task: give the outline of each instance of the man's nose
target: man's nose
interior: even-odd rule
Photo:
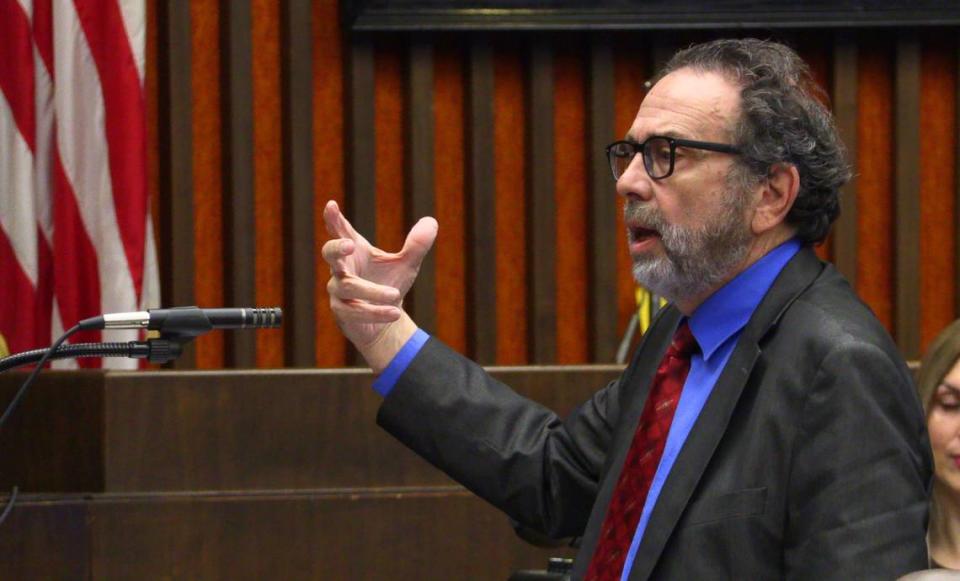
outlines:
[[[641,157],[637,154],[624,172],[616,182],[616,190],[619,195],[629,199],[631,198],[642,201],[649,201],[653,196],[653,184],[643,164]]]

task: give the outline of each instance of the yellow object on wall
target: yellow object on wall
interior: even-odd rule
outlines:
[[[639,328],[641,335],[646,332],[658,311],[668,303],[665,299],[652,294],[648,289],[641,287],[637,287],[635,297],[636,299]]]

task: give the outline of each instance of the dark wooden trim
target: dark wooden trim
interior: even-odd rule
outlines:
[[[305,499],[334,500],[402,499],[441,496],[474,497],[472,492],[458,484],[370,487],[363,486],[343,487],[308,487],[273,489],[205,490],[170,490],[107,492],[93,494],[85,493],[38,492],[19,495],[16,505],[25,507],[74,506],[89,503],[102,505],[109,503],[164,503],[191,502],[299,500]],[[8,493],[0,494],[0,504],[8,498]]]
[[[252,24],[251,0],[239,0],[222,3],[225,26],[220,27],[226,39],[220,44],[228,49],[223,53],[225,78],[223,139],[224,187],[225,242],[225,270],[229,275],[225,289],[225,298],[231,306],[253,306],[255,302],[255,252],[253,146]],[[234,367],[254,367],[256,363],[256,338],[254,333],[237,332],[227,335],[227,363]]]
[[[435,199],[434,176],[434,73],[433,46],[425,41],[413,40],[409,50],[408,83],[408,128],[409,150],[407,175],[411,197],[409,224],[413,224],[422,217],[434,215]],[[430,252],[426,257],[418,275],[418,280],[412,291],[412,312],[419,326],[431,333],[436,333],[436,267],[435,252]]]
[[[493,53],[489,44],[478,38],[470,47],[468,75],[466,75],[468,108],[466,114],[469,121],[467,129],[468,162],[467,169],[468,205],[470,214],[468,224],[468,274],[467,301],[470,311],[467,323],[469,352],[480,363],[492,364],[496,357],[496,261],[494,155],[494,112],[493,108],[494,86]]]
[[[927,26],[946,26],[960,23],[960,10],[932,0],[908,5],[904,2],[883,10],[867,10],[864,6],[832,8],[812,7],[801,4],[788,8],[786,3],[768,2],[764,4],[749,3],[721,10],[695,10],[690,3],[680,3],[674,11],[660,3],[631,2],[626,4],[620,1],[586,2],[560,7],[543,7],[552,4],[540,1],[512,2],[510,8],[490,11],[461,6],[462,2],[451,0],[445,3],[411,2],[386,3],[367,0],[351,0],[345,3],[344,27],[356,31],[480,31],[595,30],[603,31],[624,30],[740,30],[744,28],[778,29]]]
[[[529,123],[528,127],[529,189],[530,203],[527,207],[528,221],[531,227],[527,257],[531,279],[527,304],[531,311],[531,323],[528,327],[528,340],[532,363],[539,364],[555,363],[557,353],[556,246],[557,242],[556,223],[554,132],[554,82],[553,49],[547,40],[537,38],[531,44],[529,67]]]
[[[590,209],[591,257],[590,274],[591,336],[589,340],[593,350],[591,362],[614,362],[618,343],[617,328],[618,311],[616,302],[617,284],[616,244],[621,238],[622,233],[618,231],[615,212],[616,202],[615,187],[605,153],[605,146],[615,139],[613,106],[614,100],[614,67],[612,46],[607,39],[594,38],[591,44],[588,99],[589,121],[589,150]]]
[[[294,490],[253,493],[168,495],[164,494],[72,497],[65,501],[58,496],[34,497],[0,529],[0,577],[7,579],[159,579],[173,577],[188,579],[224,578],[313,579],[505,579],[518,569],[542,569],[550,556],[572,557],[574,550],[568,547],[540,548],[521,542],[512,533],[504,516],[486,502],[464,491],[436,487],[391,494],[368,490],[363,496]]]
[[[853,169],[857,168],[858,145],[858,51],[856,41],[850,32],[839,32],[834,38],[833,90],[833,109],[840,135],[847,149],[848,162]],[[833,251],[833,259],[838,269],[847,279],[853,288],[856,288],[858,232],[857,205],[857,184],[855,175],[841,190],[841,214],[834,226]]]
[[[160,188],[163,217],[160,243],[164,248],[161,254],[168,260],[165,270],[163,301],[168,306],[195,305],[194,283],[195,279],[193,189],[192,166],[193,145],[192,132],[191,36],[190,12],[188,3],[162,2],[159,7],[160,32],[163,37],[161,44],[168,48],[160,51],[160,108],[159,137],[161,153],[160,158]],[[195,347],[190,343],[172,366],[178,369],[194,368],[196,361]]]
[[[376,245],[376,194],[375,181],[376,143],[374,95],[375,85],[374,47],[369,37],[355,36],[350,41],[346,75],[350,83],[346,86],[347,102],[347,113],[346,152],[347,165],[345,206],[343,210],[359,233]],[[367,365],[351,344],[348,348],[348,360],[351,365]]]
[[[921,47],[916,35],[902,32],[897,40],[895,94],[895,140],[896,276],[895,331],[898,344],[905,357],[915,360],[920,354],[919,302],[920,294],[920,278],[919,267],[920,187],[919,170],[920,166],[919,127]]]
[[[957,147],[955,161],[955,186],[956,190],[955,203],[954,231],[955,251],[955,256],[960,258],[960,43],[956,50],[957,65],[958,69],[957,76],[957,85],[955,89],[956,95],[956,103],[957,121],[955,125]],[[960,316],[960,267],[955,269],[955,312]]]
[[[348,164],[346,212],[357,231],[376,244],[375,150],[374,97],[374,47],[367,37],[352,38],[349,49],[348,76],[349,80],[348,97],[348,139],[347,148]]]
[[[285,333],[285,362],[287,366],[312,367],[315,363],[316,328],[315,323],[315,266],[316,250],[314,227],[313,159],[313,122],[311,4],[310,0],[286,0],[281,4],[283,33],[282,84],[282,114],[284,165],[283,175],[285,203],[284,255],[286,276],[285,291],[286,316],[284,321]]]

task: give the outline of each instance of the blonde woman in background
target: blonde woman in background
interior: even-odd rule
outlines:
[[[922,363],[918,386],[919,393],[924,406],[935,464],[931,512],[928,533],[928,541],[931,563],[934,567],[960,569],[960,320],[954,322],[937,337],[930,347]]]

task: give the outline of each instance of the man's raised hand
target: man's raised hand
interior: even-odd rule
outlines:
[[[331,277],[327,285],[331,308],[341,329],[376,371],[384,358],[391,359],[394,353],[381,353],[384,349],[394,352],[395,343],[405,341],[414,327],[402,309],[402,301],[413,284],[425,257],[435,240],[439,227],[433,218],[423,218],[416,223],[408,234],[402,249],[396,253],[388,253],[372,245],[352,227],[335,202],[329,201],[324,210],[324,218],[328,232],[333,238],[324,244],[322,254],[331,269]],[[396,321],[407,324],[393,326]],[[406,337],[391,336],[399,333]]]

